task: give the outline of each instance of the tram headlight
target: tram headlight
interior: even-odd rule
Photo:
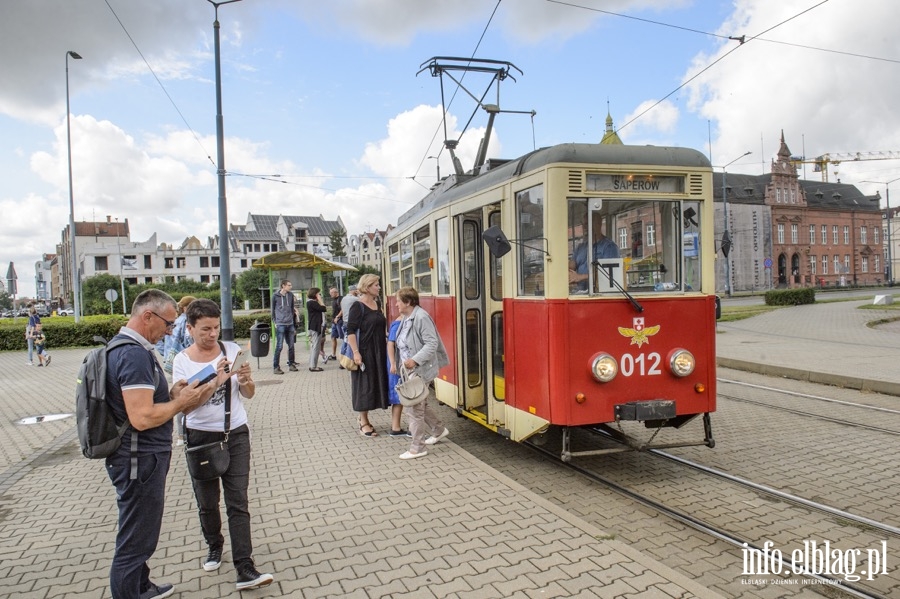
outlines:
[[[610,355],[606,353],[601,353],[594,357],[591,364],[591,373],[597,381],[605,383],[611,381],[618,374],[618,365],[615,359]]]
[[[672,352],[669,357],[669,368],[674,375],[680,377],[685,377],[691,374],[694,370],[696,364],[694,356],[688,351],[683,349],[677,349]]]

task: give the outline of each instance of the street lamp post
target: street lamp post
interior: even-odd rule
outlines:
[[[233,341],[234,337],[230,261],[230,245],[228,241],[228,230],[227,205],[225,187],[224,142],[224,129],[222,105],[220,41],[218,14],[219,6],[236,2],[241,0],[226,0],[218,2],[207,0],[215,7],[214,36],[216,88],[216,100],[217,160],[219,235],[221,326],[222,340]]]
[[[893,273],[892,250],[892,218],[889,194],[889,184],[900,181],[900,177],[886,182],[868,180],[863,182],[875,183],[885,185],[886,189],[886,197],[887,213],[886,220],[887,232],[886,236],[887,248],[887,270],[886,277],[888,286],[892,287],[894,283]],[[880,194],[877,194],[875,198],[870,201],[880,202]]]
[[[120,273],[120,280],[122,300],[123,315],[127,315],[127,306],[124,282],[124,257],[122,253],[120,238],[120,232],[119,228],[118,217],[116,217],[116,230],[118,254]]]
[[[722,246],[726,269],[726,293],[727,297],[732,297],[731,272],[730,262],[728,255],[732,244],[728,227],[728,208],[726,178],[726,170],[728,166],[753,152],[748,151],[722,166],[722,188],[723,200],[724,222],[724,228],[722,240]]]
[[[75,235],[74,204],[73,195],[72,172],[70,118],[68,62],[69,57],[78,60],[83,58],[76,52],[68,50],[65,58],[66,84],[66,107],[68,170],[69,200],[70,207],[69,222],[70,248],[71,258],[70,262],[71,268],[72,287],[74,302],[74,315],[76,324],[81,321],[80,284],[80,278],[78,272]]]

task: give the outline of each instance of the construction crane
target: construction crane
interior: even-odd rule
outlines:
[[[900,159],[900,151],[870,151],[872,152],[826,153],[807,161],[804,156],[792,156],[790,160],[795,167],[802,164],[814,164],[814,172],[822,172],[822,182],[828,182],[828,168],[830,163],[836,167],[843,161],[897,160]],[[835,176],[837,176],[837,170],[835,170]]]

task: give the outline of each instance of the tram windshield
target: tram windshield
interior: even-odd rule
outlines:
[[[678,292],[700,289],[699,206],[692,202],[654,200],[578,198],[568,201],[568,226],[569,286],[571,295],[618,293],[623,289],[629,292]]]

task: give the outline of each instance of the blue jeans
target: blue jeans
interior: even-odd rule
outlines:
[[[220,506],[220,482],[224,496],[233,560],[236,568],[246,563],[252,564],[252,546],[248,495],[251,448],[249,428],[246,424],[230,432],[227,445],[230,457],[228,469],[220,478],[204,481],[191,479],[199,510],[199,516],[202,532],[207,545],[211,548],[221,549],[224,544]],[[202,445],[222,440],[224,433],[187,429],[188,446]]]
[[[295,364],[295,328],[293,324],[288,325],[276,325],[276,345],[273,357],[273,368],[279,368],[280,355],[282,350],[283,344],[286,339],[288,347],[288,357],[287,364],[291,365]]]
[[[161,452],[138,456],[138,475],[133,481],[130,477],[130,454],[115,455],[106,459],[107,473],[116,490],[118,510],[118,528],[115,553],[110,570],[110,585],[113,599],[133,599],[149,588],[149,569],[147,562],[155,551],[160,535],[165,499],[165,485],[171,459],[171,452]]]

